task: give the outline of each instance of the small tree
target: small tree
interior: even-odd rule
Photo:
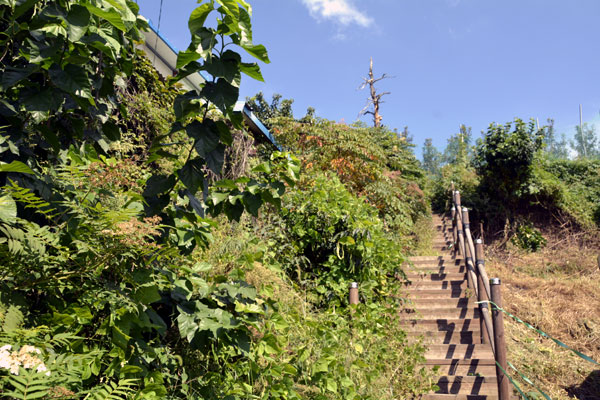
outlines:
[[[594,124],[591,126],[584,122],[582,129],[578,126],[576,128],[576,132],[573,139],[570,144],[572,149],[576,151],[578,158],[597,158],[600,154],[599,143]]]
[[[358,89],[361,90],[368,86],[370,90],[370,96],[364,108],[360,111],[359,116],[370,114],[373,115],[373,119],[374,127],[380,127],[382,118],[380,111],[380,105],[384,102],[381,100],[384,95],[390,94],[392,92],[384,92],[378,94],[375,87],[375,83],[383,79],[390,78],[385,73],[379,78],[375,78],[373,72],[373,61],[371,57],[370,61],[369,78],[363,78],[364,82]],[[370,109],[371,105],[373,109]]]
[[[446,148],[444,151],[442,158],[443,163],[448,164],[459,164],[466,166],[470,160],[472,153],[471,142],[472,138],[471,127],[467,127],[463,124],[461,124],[459,133],[450,137]]]
[[[498,203],[494,206],[490,204],[490,208],[509,216],[518,207],[518,203],[526,192],[526,186],[531,176],[535,154],[542,146],[545,133],[544,128],[538,129],[533,119],[528,124],[517,118],[514,123],[508,123],[504,125],[491,124],[483,138],[478,141],[473,162],[477,172],[481,178],[480,190],[488,198],[488,202]]]
[[[423,169],[430,174],[435,175],[440,175],[441,154],[433,144],[431,138],[426,138],[424,144],[422,153],[423,159]]]

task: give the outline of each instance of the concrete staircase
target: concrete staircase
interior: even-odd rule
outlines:
[[[405,289],[409,299],[401,316],[411,337],[423,337],[425,346],[429,349],[425,354],[427,367],[438,367],[438,391],[424,396],[424,400],[442,400],[446,399],[467,400],[498,400],[498,391],[494,356],[490,344],[481,344],[480,317],[478,308],[467,286],[466,269],[462,258],[453,258],[451,248],[452,233],[451,220],[434,214],[433,222],[436,235],[432,246],[439,256],[423,256],[411,257],[409,265],[405,269],[410,282]]]

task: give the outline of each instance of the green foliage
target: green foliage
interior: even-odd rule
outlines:
[[[461,194],[462,205],[475,210],[482,208],[478,194],[480,178],[472,167],[455,164],[449,164],[442,167],[440,176],[432,182],[432,186],[429,191],[431,195],[432,208],[438,212],[443,212],[449,210],[452,205],[451,202],[450,190],[452,183]]]
[[[580,159],[584,159],[588,158],[593,159],[598,159],[600,156],[600,141],[598,138],[594,125],[590,126],[585,122],[582,127],[576,126],[576,131],[573,139],[570,144],[572,149],[577,152],[577,157]]]
[[[517,118],[514,123],[508,123],[504,125],[490,125],[487,132],[482,139],[478,141],[475,157],[473,163],[477,172],[481,178],[479,191],[488,207],[485,211],[493,221],[514,213],[519,206],[519,202],[527,192],[527,185],[532,173],[534,159],[543,142],[544,129],[537,129],[533,119],[528,124]]]
[[[0,125],[7,127],[8,142],[12,144],[13,159],[18,159],[32,167],[41,153],[54,154],[74,143],[92,142],[99,151],[108,150],[108,141],[118,139],[118,131],[114,131],[114,118],[122,114],[117,99],[117,87],[123,87],[132,69],[135,41],[142,39],[140,30],[148,25],[137,16],[138,7],[134,2],[123,0],[110,1],[104,0],[78,1],[53,1],[4,2],[0,4],[0,28],[2,32],[0,43],[5,50],[0,67],[3,95],[1,100]]]
[[[385,223],[386,230],[397,233],[397,239],[406,243],[411,234],[414,221],[421,215],[428,213],[428,206],[424,195],[420,187],[424,181],[422,172],[407,140],[383,128],[367,128],[361,125],[349,126],[319,119],[303,122],[280,118],[273,121],[273,131],[276,138],[282,146],[295,150],[308,174],[316,174],[320,171],[333,172],[354,195],[363,196],[378,209],[379,215]]]
[[[473,155],[473,151],[471,143],[472,137],[471,128],[461,124],[459,133],[450,137],[446,148],[442,156],[442,161],[446,164],[458,164],[464,166],[468,165]]]
[[[361,282],[367,295],[380,299],[389,292],[386,275],[394,273],[403,260],[400,248],[385,236],[383,224],[377,219],[377,210],[351,194],[339,181],[335,176],[321,174],[303,184],[301,188],[288,196],[282,210],[282,216],[286,229],[286,240],[290,241],[291,253],[284,256],[294,258],[287,262],[291,268],[288,273],[300,283],[307,282],[317,291],[318,303],[334,303],[342,305],[346,304],[347,290],[351,281]]]
[[[260,92],[251,98],[247,98],[247,103],[258,118],[266,123],[270,128],[269,121],[270,119],[283,117],[284,118],[293,118],[293,114],[292,105],[295,100],[289,99],[285,99],[281,100],[282,96],[279,94],[275,94],[272,96],[272,100],[270,104],[266,101],[262,92]]]
[[[544,153],[546,153],[549,158],[556,159],[567,159],[569,155],[569,150],[568,150],[566,137],[564,133],[563,133],[559,142],[556,131],[554,127],[554,119],[548,119],[547,122],[548,123],[547,128],[545,132],[544,143]]]
[[[440,175],[440,170],[441,158],[442,156],[440,152],[433,146],[431,138],[426,138],[423,147],[422,152],[423,164],[422,162],[423,169],[431,175]]]
[[[547,242],[539,230],[534,227],[530,224],[522,224],[518,226],[515,235],[511,238],[511,242],[516,246],[524,250],[532,252],[536,252],[546,245]]]
[[[529,193],[537,203],[541,203],[544,207],[550,210],[556,209],[582,227],[588,229],[600,224],[600,163],[596,160],[556,160],[540,158],[536,161],[531,181],[527,188]]]

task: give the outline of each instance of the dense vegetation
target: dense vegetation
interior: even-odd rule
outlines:
[[[447,191],[452,181],[462,194],[463,204],[477,212],[477,218],[485,221],[490,232],[503,231],[506,238],[520,231],[522,235],[531,223],[547,224],[549,215],[553,216],[549,222],[559,225],[568,225],[575,229],[594,230],[600,226],[600,195],[598,191],[600,180],[600,161],[597,157],[597,147],[593,129],[588,129],[586,135],[587,157],[581,152],[573,159],[558,156],[566,153],[564,139],[561,147],[556,143],[553,125],[537,128],[534,121],[526,123],[518,119],[513,123],[502,125],[492,124],[475,145],[471,145],[471,137],[459,134],[452,138],[445,153],[457,154],[453,161],[438,161],[443,159],[430,142],[424,149],[425,168],[432,178],[432,199],[434,208],[440,210],[447,207]],[[464,150],[452,146],[458,136]],[[584,148],[578,140],[572,143],[573,149]]]
[[[268,63],[266,48],[253,43],[250,6],[245,0],[201,2],[188,21],[192,39],[188,49],[178,54],[178,78],[166,83],[133,47],[146,26],[134,2],[125,0],[0,1],[1,56],[0,141],[0,391],[3,397],[29,398],[370,399],[396,399],[424,392],[432,387],[427,371],[418,367],[425,350],[418,344],[409,344],[396,319],[397,292],[404,254],[413,247],[412,224],[428,215],[428,203],[420,188],[424,179],[406,141],[387,130],[337,124],[308,115],[299,121],[284,113],[268,121],[281,144],[295,153],[282,153],[261,145],[257,150],[234,107],[242,74],[262,80],[258,64],[244,62],[235,49]],[[175,80],[203,70],[213,77],[198,91],[184,91]],[[351,281],[360,283],[362,300],[359,306],[348,306],[347,293]]]

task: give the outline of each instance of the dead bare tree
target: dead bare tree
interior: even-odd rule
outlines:
[[[375,83],[379,81],[390,77],[385,73],[379,78],[374,78],[373,69],[373,61],[371,56],[370,61],[369,78],[363,78],[364,81],[359,88],[360,91],[369,85],[370,91],[370,97],[367,101],[367,103],[364,108],[360,111],[359,116],[370,114],[373,116],[374,127],[380,127],[382,118],[380,111],[380,105],[384,102],[380,99],[385,95],[392,93],[390,92],[384,92],[378,94],[375,87]],[[372,105],[372,111],[370,108]]]

